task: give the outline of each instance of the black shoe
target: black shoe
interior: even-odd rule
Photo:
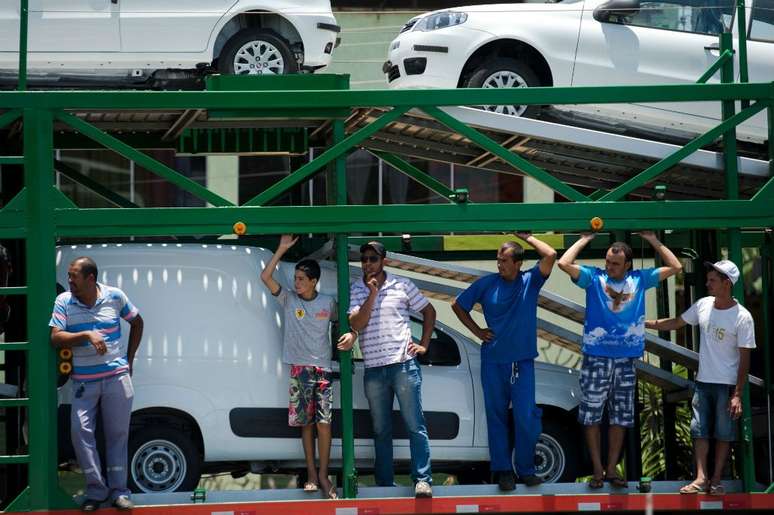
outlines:
[[[521,478],[524,484],[529,487],[532,487],[540,485],[543,483],[543,480],[539,477],[533,474],[534,475],[528,475]]]
[[[92,512],[98,510],[101,506],[106,500],[86,499],[80,506],[81,511],[86,512]]]
[[[516,489],[515,483],[515,479],[513,473],[508,471],[498,473],[498,486],[501,491],[512,491]]]

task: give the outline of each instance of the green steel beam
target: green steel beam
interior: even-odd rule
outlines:
[[[696,82],[698,84],[702,84],[707,82],[723,65],[726,61],[733,58],[733,54],[731,51],[725,50],[718,58],[710,67]]]
[[[27,362],[28,394],[31,400],[28,408],[29,438],[29,510],[47,510],[74,506],[73,501],[59,489],[57,470],[57,445],[56,414],[57,400],[55,368],[57,361],[56,354],[49,344],[49,328],[42,322],[50,316],[51,307],[56,294],[54,219],[54,178],[52,145],[53,131],[52,113],[28,108],[24,113],[24,127],[25,183],[27,206],[26,214],[27,238],[26,242],[27,298],[27,333],[30,343]]]
[[[30,455],[5,455],[0,457],[0,465],[21,464],[25,464],[30,462]]]
[[[114,151],[152,172],[166,179],[173,184],[201,199],[215,206],[234,206],[232,203],[169,167],[163,164],[88,123],[70,114],[61,112],[55,116],[61,121],[109,149]]]
[[[738,32],[737,31],[739,47],[739,63],[740,71],[739,82],[748,84],[749,80],[747,42],[747,26],[746,17],[745,0],[736,0],[736,16]],[[743,100],[741,104],[743,109],[749,106],[749,100]]]
[[[17,120],[22,114],[21,110],[15,109],[17,110],[12,110],[0,115],[0,129],[1,129],[13,122]]]
[[[26,295],[28,291],[27,287],[0,287],[0,295]]]
[[[27,62],[28,40],[28,25],[29,11],[28,6],[29,0],[20,0],[19,49],[19,68],[18,89],[23,92],[27,87]]]
[[[55,161],[55,170],[77,183],[87,188],[98,195],[119,207],[126,208],[137,208],[139,206],[87,176],[77,171],[60,161]]]
[[[408,226],[414,232],[446,233],[453,231],[512,231],[514,225],[535,231],[569,231],[588,230],[591,217],[600,216],[604,221],[606,230],[618,229],[631,231],[658,228],[685,229],[715,229],[733,227],[760,228],[774,226],[774,211],[767,202],[733,201],[686,201],[525,204],[521,203],[358,206],[296,206],[200,208],[143,208],[127,210],[105,209],[55,209],[57,236],[64,237],[156,236],[208,234],[231,234],[235,221],[245,221],[249,231],[265,234],[300,233],[375,233],[380,232],[405,233]]]
[[[589,198],[553,176],[544,170],[531,163],[519,155],[504,148],[500,144],[471,127],[457,120],[440,109],[434,106],[422,107],[426,113],[451,129],[465,136],[478,145],[492,154],[498,157],[518,170],[533,178],[569,199],[575,201],[585,201]]]
[[[755,487],[755,474],[751,403],[749,387],[749,381],[744,386],[742,399],[743,411],[741,419],[741,444],[742,478],[746,492],[752,492]],[[726,198],[730,201],[736,201],[739,197],[739,179],[737,153],[736,123],[723,133]],[[730,227],[727,232],[728,236],[728,254],[730,259],[742,269],[743,259],[741,240],[741,230],[737,227]],[[723,100],[721,104],[723,123],[733,120],[735,116],[735,102],[731,100]],[[732,60],[725,62],[721,70],[721,82],[730,83],[734,81],[734,64]],[[733,37],[731,33],[725,32],[720,35],[720,52],[733,51]],[[734,295],[738,302],[744,305],[744,280],[742,276],[734,286]]]
[[[355,498],[357,494],[357,472],[355,468],[355,462],[353,399],[353,374],[352,351],[339,352],[340,364],[341,387],[340,402],[342,417],[342,446],[343,492],[345,498]],[[349,330],[348,314],[349,304],[349,282],[350,276],[348,254],[348,239],[346,234],[336,234],[336,243],[338,304],[338,317],[341,334]],[[347,205],[347,186],[346,159],[343,154],[334,161],[335,177],[335,200],[337,205],[342,207]],[[333,143],[338,144],[346,139],[345,129],[343,120],[333,120]]]
[[[456,193],[440,181],[419,169],[407,161],[393,154],[384,152],[370,151],[372,154],[381,159],[405,175],[413,179],[438,195],[449,201],[454,201],[456,198]]]
[[[0,343],[0,351],[28,351],[30,347],[27,342],[15,342],[11,343]]]
[[[27,407],[30,403],[28,398],[13,398],[11,399],[0,399],[0,408],[19,407]]]
[[[767,107],[765,103],[759,102],[725,120],[719,125],[691,141],[670,155],[664,158],[599,198],[602,201],[612,201],[619,200],[626,195],[656,178],[694,152],[708,144],[753,116]]]
[[[630,103],[684,102],[726,100],[757,100],[774,98],[774,83],[749,83],[745,84],[698,84],[586,87],[556,87],[481,89],[306,91],[210,92],[141,92],[129,91],[107,92],[82,91],[24,92],[0,92],[0,106],[8,108],[27,108],[80,110],[87,109],[254,109],[266,106],[277,109],[346,108],[381,106],[407,107],[477,105],[537,104]]]
[[[0,165],[24,165],[24,158],[17,156],[0,156]]]
[[[402,107],[393,109],[385,113],[376,120],[335,144],[321,155],[254,197],[243,205],[248,206],[263,206],[302,182],[309,179],[323,167],[332,162],[350,149],[390,123],[395,121],[407,111],[410,107]]]

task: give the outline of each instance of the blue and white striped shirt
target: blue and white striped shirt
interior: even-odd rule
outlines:
[[[100,355],[87,339],[72,348],[73,354],[73,368],[72,379],[79,381],[93,381],[130,371],[127,356],[127,342],[121,343],[120,318],[130,322],[138,315],[138,311],[131,303],[122,290],[98,283],[98,297],[94,306],[90,307],[83,304],[69,291],[61,294],[56,298],[49,326],[75,333],[83,331],[97,331],[103,336],[107,349],[105,354]]]
[[[359,345],[364,357],[365,368],[384,366],[404,362],[414,358],[408,354],[408,345],[411,341],[410,311],[419,312],[430,303],[409,279],[398,277],[385,272],[386,276],[385,281],[379,290],[368,324],[360,333]],[[369,289],[361,279],[351,285],[349,314],[357,313],[369,296]]]

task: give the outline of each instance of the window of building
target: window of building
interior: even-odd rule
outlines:
[[[754,0],[751,15],[750,39],[761,41],[774,42],[774,0]]]

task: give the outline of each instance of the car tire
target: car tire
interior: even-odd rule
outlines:
[[[540,86],[540,82],[536,74],[528,64],[511,58],[499,58],[482,65],[472,73],[465,86],[469,88],[493,88],[516,87],[533,87]],[[488,105],[482,107],[488,111],[522,117],[535,118],[539,116],[541,105],[514,105],[504,106]]]
[[[234,35],[225,45],[218,59],[218,69],[222,74],[235,75],[277,75],[298,73],[299,68],[298,64],[287,42],[282,38],[272,31],[253,28],[247,28]]]
[[[567,425],[559,421],[551,419],[543,419],[542,423],[543,429],[537,444],[535,454],[536,473],[545,483],[568,482],[575,482],[579,472],[579,450],[576,442],[569,435],[579,434],[569,429]],[[515,450],[512,456],[512,462],[515,473]]]
[[[168,493],[176,491],[191,491],[198,485],[201,475],[201,459],[199,451],[187,432],[157,425],[148,425],[135,428],[131,431],[128,447],[129,465],[128,486],[135,493]]]

